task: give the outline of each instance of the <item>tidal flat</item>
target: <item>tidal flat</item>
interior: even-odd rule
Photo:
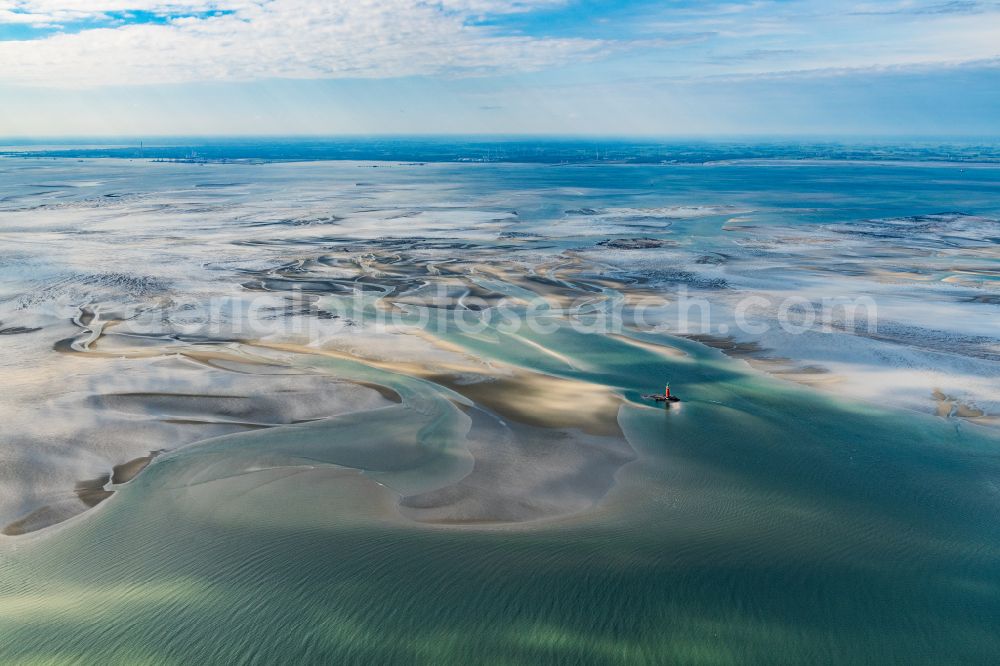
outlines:
[[[0,421],[0,661],[23,663],[471,663],[988,663],[1000,650],[1000,271],[1000,166],[987,164],[734,161],[705,164],[478,164],[330,161],[232,164],[0,157]],[[643,398],[668,384],[683,400],[667,409]]]

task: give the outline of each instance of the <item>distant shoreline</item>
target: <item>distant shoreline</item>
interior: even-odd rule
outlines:
[[[790,141],[637,141],[620,139],[427,138],[253,139],[200,139],[179,137],[151,145],[135,142],[66,140],[10,140],[7,144],[0,138],[0,157],[90,159],[100,158],[139,159],[191,163],[256,163],[312,161],[353,161],[415,163],[637,164],[705,164],[764,161],[769,164],[813,162],[818,163],[923,163],[1000,164],[1000,141],[901,141],[894,143],[867,141],[850,142]]]

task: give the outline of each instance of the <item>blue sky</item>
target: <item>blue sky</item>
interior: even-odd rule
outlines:
[[[975,0],[859,2],[804,0],[713,2],[562,0],[127,0],[0,0],[0,136],[234,134],[512,133],[634,135],[799,134],[822,135],[999,135],[1000,125],[1000,2]]]

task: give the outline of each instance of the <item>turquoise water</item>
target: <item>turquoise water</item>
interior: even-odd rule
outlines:
[[[1000,647],[995,629],[1000,618],[997,437],[975,427],[836,402],[746,371],[716,354],[679,342],[694,356],[676,361],[606,338],[582,337],[566,329],[557,344],[562,353],[593,368],[585,378],[636,393],[667,372],[686,395],[679,411],[624,406],[620,421],[641,462],[623,468],[602,509],[579,518],[517,529],[414,527],[380,517],[377,500],[335,466],[338,446],[351,444],[357,419],[325,423],[322,437],[283,438],[276,433],[231,436],[162,458],[97,510],[63,526],[53,535],[5,546],[0,648],[6,660],[114,662],[420,661],[462,663],[474,660],[569,663],[759,662],[988,662]],[[400,423],[369,412],[366,434],[371,467],[393,455],[377,443]],[[404,391],[409,380],[370,376],[404,392],[404,409],[416,409]],[[525,358],[521,360],[564,374],[544,357]],[[443,399],[420,392],[429,403]]]

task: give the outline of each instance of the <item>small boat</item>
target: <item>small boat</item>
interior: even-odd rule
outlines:
[[[653,400],[658,403],[668,403],[680,402],[680,398],[671,394],[669,385],[665,385],[665,394],[650,394],[641,396],[645,399]]]

